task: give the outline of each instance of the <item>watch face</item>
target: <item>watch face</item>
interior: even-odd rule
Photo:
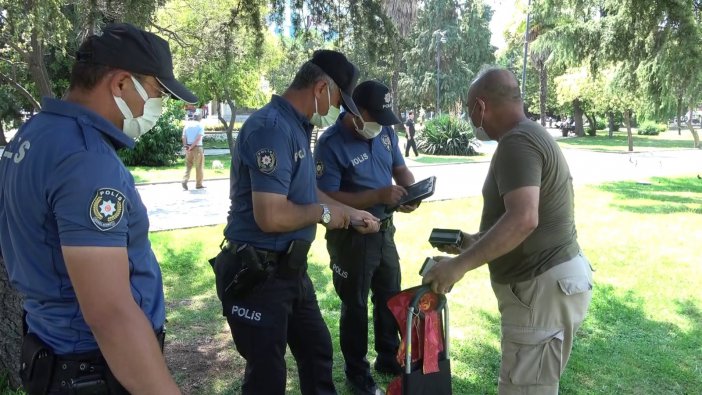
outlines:
[[[322,216],[322,221],[324,224],[328,224],[331,220],[331,216],[329,212],[325,212]]]

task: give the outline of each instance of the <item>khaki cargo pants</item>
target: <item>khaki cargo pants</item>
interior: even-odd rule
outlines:
[[[592,270],[589,262],[581,253],[574,258],[552,268],[532,280],[509,284],[491,283],[498,301],[498,307],[501,314],[501,349],[502,353],[498,389],[499,395],[545,395],[558,394],[560,376],[564,370],[571,352],[574,335],[585,318],[592,296]]]

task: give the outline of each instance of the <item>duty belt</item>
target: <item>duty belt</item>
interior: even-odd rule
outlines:
[[[260,249],[254,249],[259,256],[263,262],[269,263],[273,263],[277,264],[279,260],[284,254],[283,252],[279,252],[271,251]],[[232,254],[236,254],[239,247],[243,245],[229,241],[224,239],[222,243],[221,248],[223,251],[227,251]]]
[[[119,383],[112,383],[111,380],[115,380],[100,350],[95,350],[97,351],[78,354],[64,355],[57,355],[54,364],[54,369],[50,391],[64,392],[74,387],[74,383],[78,382],[82,378],[92,378],[106,381],[111,388],[123,389]],[[163,352],[165,336],[165,331],[161,330],[156,332],[157,339],[161,352]],[[126,389],[123,393],[127,394]]]

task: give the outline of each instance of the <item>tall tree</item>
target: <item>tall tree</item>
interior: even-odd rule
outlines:
[[[417,22],[410,37],[411,47],[404,57],[408,70],[400,76],[400,85],[404,101],[416,106],[436,108],[436,98],[437,74],[439,81],[440,101],[439,106],[443,109],[457,109],[466,101],[467,89],[470,81],[483,65],[495,63],[495,49],[490,43],[489,22],[492,15],[492,9],[480,0],[461,2],[454,0],[429,0],[419,12]],[[445,42],[440,39],[442,31]],[[437,53],[441,56],[435,61]]]
[[[202,102],[214,101],[228,105],[231,112],[229,119],[218,111],[218,116],[225,129],[230,149],[233,154],[234,141],[233,132],[237,107],[255,107],[266,101],[259,90],[261,78],[267,71],[268,66],[263,29],[263,14],[265,10],[264,0],[257,1],[247,0],[228,0],[215,3],[204,0],[173,0],[158,14],[157,25],[169,34],[176,60],[175,66],[178,73],[199,97]],[[201,11],[207,9],[206,14]]]

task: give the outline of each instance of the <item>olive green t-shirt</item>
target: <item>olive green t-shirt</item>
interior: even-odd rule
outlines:
[[[491,278],[495,282],[505,284],[532,279],[547,270],[576,256],[580,249],[578,245],[574,220],[574,196],[570,171],[565,158],[556,142],[546,130],[535,122],[527,120],[521,122],[501,138],[493,157],[482,191],[484,202],[480,228],[481,233],[490,229],[505,213],[504,195],[520,187],[533,186],[539,187],[539,219],[537,228],[515,249],[489,263]]]

